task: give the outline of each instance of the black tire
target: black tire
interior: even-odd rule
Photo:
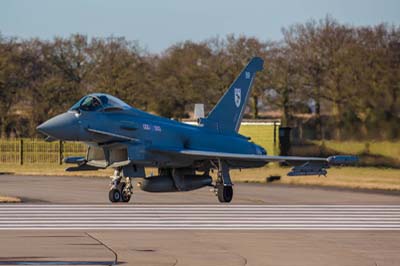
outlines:
[[[121,192],[117,189],[114,188],[109,191],[109,199],[112,203],[119,202],[121,199]]]
[[[125,191],[126,184],[125,182],[121,182],[118,186],[118,190],[120,191],[121,195],[120,201],[123,202],[129,202],[131,197],[131,195]]]
[[[219,202],[223,203],[227,203],[231,202],[231,201],[233,197],[233,190],[232,186],[225,186],[222,185],[218,186],[218,192],[217,190],[218,198]]]

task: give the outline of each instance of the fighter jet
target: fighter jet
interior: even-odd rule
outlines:
[[[294,167],[288,175],[325,175],[329,165],[354,163],[358,158],[350,156],[334,156],[326,158],[283,156],[269,156],[264,148],[252,142],[249,138],[238,133],[256,72],[263,70],[263,59],[256,57],[251,59],[208,115],[198,121],[198,125],[190,125],[144,112],[130,106],[118,98],[102,93],[96,93],[85,96],[66,112],[50,119],[37,127],[37,130],[47,135],[48,140],[78,141],[85,142],[88,146],[86,157],[69,157],[64,159],[65,163],[77,164],[65,170],[74,171],[113,168],[114,172],[109,192],[109,201],[114,202],[128,202],[133,194],[132,178],[141,178],[140,189],[149,192],[177,192],[194,190],[211,185],[220,202],[231,202],[233,195],[233,185],[229,173],[231,169],[240,169],[261,167],[270,162],[300,162],[304,165]],[[158,174],[145,177],[145,167],[158,168]],[[209,173],[216,170],[217,176],[215,182]]]

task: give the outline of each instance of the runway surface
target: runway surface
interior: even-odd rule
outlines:
[[[232,204],[217,204],[218,200],[208,188],[182,193],[148,193],[135,189],[131,202],[127,204],[110,204],[108,200],[108,178],[97,178],[0,175],[0,194],[21,197],[25,203],[0,205],[0,265],[145,265],[158,266],[175,265],[286,266],[300,265],[313,266],[335,266],[339,265],[360,266],[400,266],[400,193],[363,192],[350,190],[255,184],[235,184]]]
[[[400,205],[142,205],[138,206],[130,205],[79,205],[75,204],[61,205],[38,204],[32,205],[17,205],[0,205],[0,230],[129,230],[246,230],[400,230]]]
[[[235,184],[232,204],[261,205],[331,205],[400,205],[400,192],[382,193],[374,191],[361,192],[356,190],[336,189],[313,187],[308,187],[266,184]],[[20,197],[27,204],[103,204],[111,205],[108,199],[109,178],[71,177],[47,176],[17,176],[0,174],[0,194]],[[139,190],[135,187],[133,196],[128,205],[138,205],[151,204],[158,205],[162,204],[181,205],[203,204],[218,205],[218,200],[207,187],[195,191],[176,193],[150,193]]]

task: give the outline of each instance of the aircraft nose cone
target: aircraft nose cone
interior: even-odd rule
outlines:
[[[72,113],[67,112],[56,116],[39,125],[36,129],[41,132],[47,135],[57,139],[64,140],[78,140],[79,126],[77,117]]]

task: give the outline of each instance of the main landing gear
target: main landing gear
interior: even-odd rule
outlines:
[[[129,202],[132,194],[132,189],[133,189],[131,181],[132,180],[128,177],[125,178],[125,181],[122,181],[121,171],[117,170],[116,170],[114,174],[115,175],[110,178],[112,178],[110,191],[109,192],[109,199],[112,203],[119,202]]]
[[[230,178],[228,165],[223,161],[219,160],[218,163],[218,175],[216,183],[215,190],[216,195],[218,198],[219,202],[224,203],[230,203],[233,197],[233,189],[232,187],[233,185]]]
[[[230,203],[233,197],[233,190],[232,185],[228,186],[224,186],[222,183],[221,185],[217,185],[216,190],[216,194],[218,198],[219,202],[224,203]]]

